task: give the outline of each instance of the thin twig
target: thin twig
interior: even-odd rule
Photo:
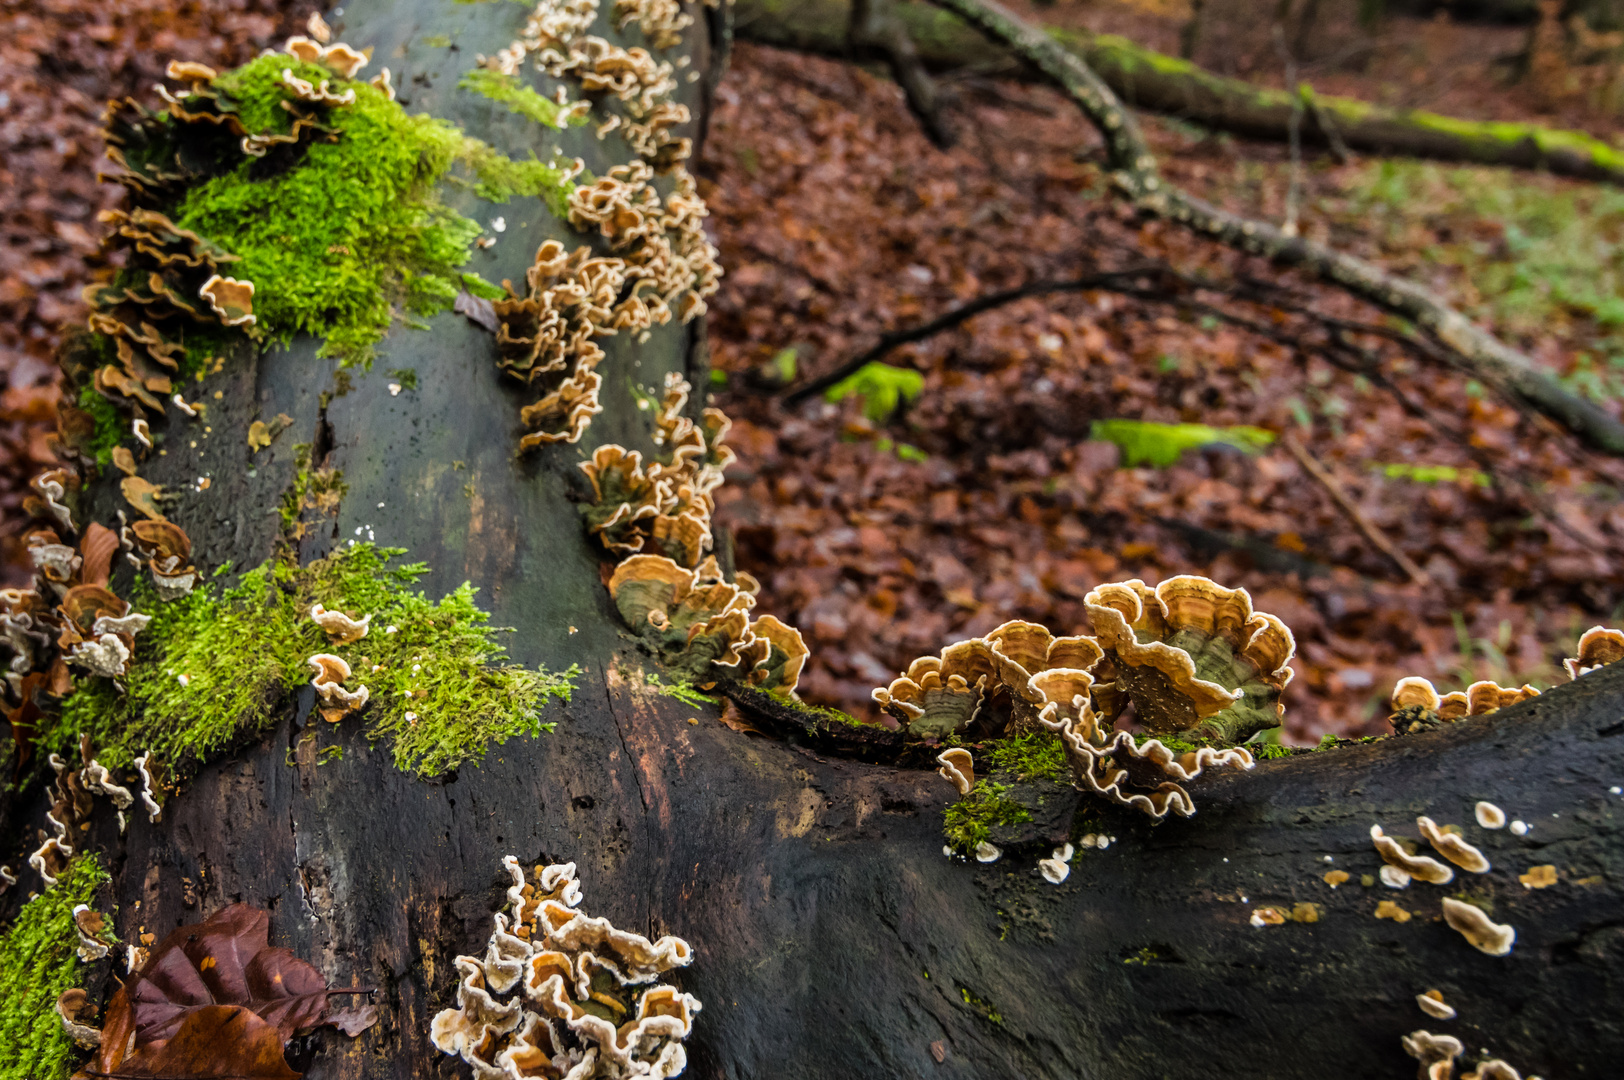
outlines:
[[[875,345],[824,374],[786,393],[783,400],[791,406],[833,385],[897,347],[921,340],[955,327],[981,313],[1026,297],[1107,288],[1116,283],[1153,271],[1156,267],[1143,267],[1105,273],[1064,281],[1040,281],[1013,289],[985,295],[951,310],[925,324],[884,334]]]
[[[1415,584],[1430,585],[1429,576],[1401,550],[1362,512],[1332,475],[1297,439],[1293,433],[1287,432],[1281,441],[1309,475],[1323,486],[1334,502],[1362,533],[1370,543],[1391,559]]]

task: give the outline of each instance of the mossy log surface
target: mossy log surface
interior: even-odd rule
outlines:
[[[1624,151],[1583,132],[1523,123],[1467,120],[1419,110],[1400,110],[1335,95],[1296,94],[1214,74],[1190,62],[1151,50],[1119,36],[1054,30],[1055,38],[1082,57],[1129,107],[1174,116],[1217,131],[1268,141],[1286,141],[1295,111],[1302,140],[1311,145],[1336,146],[1372,154],[1546,170],[1554,174],[1610,183],[1624,182]],[[738,0],[738,35],[741,39],[833,56],[849,56],[850,0]],[[1029,78],[1024,66],[957,19],[922,2],[898,2],[895,10],[913,37],[920,60],[938,73],[974,69]]]
[[[1156,826],[1137,813],[1084,803],[1088,830],[1116,837],[1108,850],[1085,852],[1061,887],[1037,878],[1036,851],[1012,852],[988,867],[942,857],[940,819],[952,789],[935,774],[832,759],[728,729],[713,714],[637,690],[599,658],[552,736],[495,750],[485,765],[428,785],[395,771],[387,753],[346,742],[343,759],[317,767],[289,722],[263,744],[205,771],[154,826],[133,821],[115,872],[121,937],[143,925],[160,933],[238,899],[271,908],[274,940],[317,962],[335,983],[378,985],[382,1024],[355,1041],[318,1033],[295,1058],[312,1078],[455,1076],[463,1068],[428,1045],[428,1020],[453,997],[452,956],[481,950],[506,884],[497,859],[578,861],[592,912],[647,933],[676,933],[695,945],[698,960],[678,980],[705,1003],[691,1044],[691,1075],[702,1077],[1311,1076],[1390,1078],[1412,1070],[1398,1039],[1416,1028],[1450,1032],[1542,1076],[1607,1076],[1624,1048],[1624,1029],[1612,1005],[1624,994],[1624,811],[1607,787],[1624,775],[1624,669],[1603,671],[1516,708],[1430,734],[1270,762],[1194,785],[1198,815]],[[1418,813],[1465,826],[1495,866],[1443,888],[1360,886],[1381,865],[1367,835],[1372,822],[1409,836]],[[1519,936],[1510,957],[1483,956],[1439,920],[1441,897],[1463,893],[1488,901]],[[1526,837],[1475,829],[1470,813],[1480,798],[1533,825]],[[1253,929],[1253,908],[1319,904],[1320,921]],[[1435,987],[1461,1012],[1457,1023],[1422,1016],[1413,995]],[[1558,867],[1559,885],[1531,892],[1515,876],[1539,863]],[[1415,914],[1405,925],[1373,917],[1379,900],[1393,900]],[[197,882],[197,907],[184,906],[181,879]],[[118,851],[111,821],[99,820],[98,839]],[[1334,868],[1353,876],[1334,891],[1321,878]]]
[[[87,839],[112,876],[110,909],[120,939],[163,934],[239,900],[270,910],[272,941],[315,963],[335,986],[374,985],[381,1022],[352,1041],[325,1028],[294,1043],[288,1059],[312,1078],[466,1077],[468,1068],[429,1044],[429,1020],[455,999],[454,955],[482,951],[507,883],[498,860],[577,862],[590,911],[628,929],[684,936],[697,957],[674,981],[701,999],[687,1075],[706,1078],[1317,1076],[1388,1078],[1414,1070],[1398,1039],[1416,1028],[1448,1031],[1543,1076],[1607,1076],[1624,1049],[1616,1002],[1624,998],[1624,803],[1607,789],[1624,780],[1624,667],[1604,670],[1525,705],[1430,734],[1277,761],[1193,784],[1198,816],[1155,825],[1139,814],[1085,800],[1077,830],[1115,837],[1109,848],[1080,853],[1064,885],[1046,885],[1034,866],[1047,844],[984,866],[942,856],[941,814],[955,793],[935,772],[839,758],[786,717],[776,738],[746,735],[636,678],[651,662],[619,625],[570,496],[582,450],[563,445],[523,459],[514,454],[521,395],[499,381],[489,334],[449,313],[387,338],[375,367],[333,398],[335,371],[310,342],[233,361],[205,384],[208,426],[175,424],[143,472],[177,492],[171,516],[193,536],[200,563],[255,565],[274,551],[298,442],[349,484],[335,518],[309,512],[302,561],[369,534],[431,564],[430,596],[472,579],[521,664],[584,668],[571,704],[547,706],[555,733],[494,747],[484,763],[427,782],[397,769],[386,746],[368,747],[354,719],[334,727],[312,719],[310,690],[285,704],[274,733],[200,769],[153,824],[137,813],[121,838],[110,805],[99,803]],[[537,134],[523,118],[452,88],[475,54],[501,48],[526,13],[519,5],[454,6],[441,0],[353,0],[340,33],[393,67],[404,95],[512,154]],[[631,392],[679,369],[704,386],[699,327],[667,327],[646,343],[609,339],[603,411],[585,440],[648,448],[648,421]],[[1398,892],[1358,884],[1379,865],[1367,833],[1373,822],[1404,836],[1421,813],[1465,826],[1495,864],[1491,874]],[[538,206],[477,207],[467,210],[509,221],[479,273],[519,280],[541,237],[570,235]],[[1519,932],[1510,957],[1485,957],[1439,921],[1440,898],[1462,890]],[[37,784],[9,804],[0,828],[11,847],[44,819]],[[1484,798],[1534,825],[1525,837],[1474,830],[1470,808]],[[603,170],[615,149],[583,129],[541,134]],[[1253,929],[1253,908],[1317,903],[1319,921]],[[284,411],[296,422],[268,450],[249,456],[247,425]],[[1450,1025],[1422,1016],[1413,995],[1437,987],[1462,1015]],[[1515,875],[1545,862],[1559,868],[1556,887],[1529,892]],[[38,879],[28,871],[0,905],[6,921]],[[1372,916],[1384,898],[1415,912],[1402,926]],[[418,387],[391,394],[390,369],[414,368]],[[86,503],[99,521],[116,506],[104,485]],[[113,986],[106,962],[90,968],[94,998]],[[705,34],[696,26],[687,45],[704,71]],[[428,32],[447,35],[459,50],[416,44]],[[1334,867],[1354,876],[1334,891],[1321,878]],[[683,84],[697,111],[702,86]]]

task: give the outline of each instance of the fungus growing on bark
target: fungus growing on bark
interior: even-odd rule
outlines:
[[[327,722],[336,723],[357,712],[368,703],[370,693],[368,687],[362,685],[352,692],[341,686],[351,675],[350,665],[340,657],[332,654],[314,654],[306,660],[313,673],[312,683],[321,702],[317,709]]]
[[[152,759],[151,751],[148,751],[134,758],[133,763],[142,779],[142,786],[139,796],[149,816],[149,822],[157,822],[161,813],[161,805],[156,797],[157,787],[153,771],[156,763]]]
[[[24,497],[24,511],[34,517],[50,518],[69,534],[76,532],[70,509],[61,501],[65,498],[68,474],[62,469],[52,469],[39,474],[32,478],[29,485],[34,494]]]
[[[1472,873],[1486,873],[1492,868],[1489,860],[1475,847],[1458,834],[1441,830],[1430,817],[1421,816],[1417,818],[1418,828],[1431,845],[1449,861]]]
[[[336,1021],[329,1011],[329,991],[319,971],[284,949],[268,945],[268,913],[238,903],[216,913],[200,924],[179,927],[154,948],[110,999],[96,1054],[76,1077],[115,1076],[186,1077],[252,1077],[256,1080],[295,1080],[300,1075],[287,1067],[282,1048],[297,1033]]]
[[[1412,878],[1418,878],[1431,884],[1440,885],[1446,884],[1453,880],[1454,872],[1451,868],[1427,856],[1411,855],[1395,838],[1386,836],[1379,825],[1371,825],[1370,835],[1374,845],[1384,862]]]
[[[1418,1030],[1402,1037],[1402,1044],[1406,1053],[1420,1062],[1422,1080],[1452,1080],[1454,1060],[1464,1052],[1464,1046],[1458,1039],[1447,1035],[1434,1035],[1424,1030]]]
[[[1253,909],[1249,919],[1249,924],[1256,928],[1273,925],[1283,925],[1287,920],[1286,914],[1273,906],[1266,906]]]
[[[1072,844],[1068,843],[1053,851],[1048,859],[1040,860],[1038,865],[1040,873],[1047,882],[1058,885],[1066,880],[1070,872],[1070,862],[1075,850]]]
[[[752,622],[746,614],[756,599],[736,583],[723,581],[714,560],[708,560],[696,571],[687,570],[664,556],[635,555],[620,563],[608,581],[609,592],[623,620],[652,643],[669,666],[691,678],[711,680],[727,674],[764,689],[791,695],[808,652],[798,632],[767,615]]]
[[[311,619],[318,624],[327,636],[330,642],[336,645],[350,644],[365,638],[369,632],[371,613],[358,619],[342,611],[329,611],[320,603],[311,606],[310,615]]]
[[[1391,919],[1396,922],[1403,923],[1410,921],[1412,917],[1411,913],[1392,901],[1383,900],[1379,901],[1374,913],[1375,917],[1379,919]]]
[[[982,841],[976,845],[973,853],[977,863],[989,864],[997,861],[1002,856],[1002,851],[990,842]]]
[[[162,522],[167,521],[158,504],[160,499],[164,497],[164,489],[138,476],[129,476],[120,481],[120,489],[127,502],[151,521]]]
[[[698,1000],[658,981],[660,976],[693,960],[690,945],[670,935],[652,941],[575,910],[582,898],[573,863],[537,866],[531,881],[511,855],[502,861],[514,881],[508,892],[513,924],[500,912],[484,957],[460,955],[454,961],[459,977],[456,1008],[443,1010],[433,1018],[429,1034],[434,1046],[473,1065],[476,1077],[552,1077],[557,1078],[674,1077],[687,1065],[683,1044],[701,1007]]]
[[[1205,769],[1226,766],[1250,769],[1255,763],[1249,751],[1238,747],[1221,749],[1205,746],[1179,754],[1155,738],[1139,743],[1129,731],[1118,731],[1100,744],[1082,737],[1080,724],[1060,729],[1063,744],[1083,787],[1122,805],[1132,807],[1160,820],[1171,810],[1187,818],[1195,813],[1194,801],[1182,784],[1198,777]]]
[[[1456,1018],[1456,1010],[1445,1002],[1441,992],[1433,988],[1415,996],[1416,1002],[1423,1012],[1436,1019],[1448,1020]]]
[[[1505,826],[1507,818],[1503,810],[1494,804],[1486,801],[1478,801],[1474,808],[1474,815],[1479,826],[1486,829],[1497,830]]]
[[[1526,889],[1542,889],[1556,884],[1558,877],[1555,865],[1546,864],[1532,867],[1525,873],[1519,875],[1518,880]]]
[[[1294,675],[1289,663],[1296,645],[1290,631],[1276,616],[1254,611],[1246,589],[1228,589],[1204,577],[1183,575],[1166,579],[1153,589],[1137,579],[1097,587],[1083,601],[1115,679],[1116,694],[1098,699],[1107,725],[1127,702],[1133,702],[1139,722],[1153,734],[1187,733],[1188,737],[1236,746],[1263,729],[1278,726],[1284,710],[1279,697]]]
[[[147,565],[159,598],[166,601],[174,600],[189,594],[194,587],[198,578],[197,568],[190,563],[191,543],[189,536],[179,527],[169,521],[136,521],[129,527],[135,546],[148,561]]]
[[[72,911],[72,917],[79,940],[77,955],[82,962],[88,963],[105,957],[109,950],[107,945],[100,939],[107,927],[106,919],[87,904],[77,904]]]
[[[59,878],[67,868],[69,860],[73,853],[73,848],[58,837],[49,837],[44,840],[38,849],[31,853],[28,860],[29,864],[39,875],[47,888],[55,886]]]
[[[57,999],[55,1009],[64,1032],[79,1048],[89,1050],[98,1047],[101,1041],[101,1030],[83,1022],[95,1017],[96,1009],[85,990],[75,987],[62,992]]]
[[[1564,659],[1564,666],[1570,678],[1574,679],[1596,668],[1624,659],[1624,631],[1598,626],[1588,629],[1579,639],[1576,657]]]
[[[953,748],[940,753],[936,759],[939,765],[938,773],[954,785],[961,796],[969,794],[975,783],[975,777],[972,756],[969,751],[959,748]]]
[[[1446,896],[1442,902],[1444,917],[1449,926],[1464,936],[1474,947],[1491,956],[1504,956],[1510,952],[1515,940],[1515,931],[1513,927],[1495,923],[1478,907]]]

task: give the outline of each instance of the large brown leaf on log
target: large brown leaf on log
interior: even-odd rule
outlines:
[[[97,1061],[84,1071],[91,1076],[98,1077],[162,1080],[297,1080],[301,1075],[288,1067],[283,1054],[284,1039],[277,1028],[243,1006],[209,1005],[187,1011],[171,1036],[138,1048],[120,1061],[104,1063],[102,1059],[120,1057],[120,1050],[104,1041]]]
[[[177,928],[156,948],[140,971],[115,993],[109,1005],[100,1051],[85,1073],[92,1076],[159,1076],[182,1079],[231,1076],[252,1078],[295,1077],[282,1058],[282,1047],[295,1032],[325,1022],[328,989],[320,972],[285,949],[268,946],[268,913],[238,903],[220,911],[201,924]]]

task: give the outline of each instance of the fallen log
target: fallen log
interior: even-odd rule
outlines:
[[[1425,111],[1395,109],[1341,96],[1316,94],[1305,82],[1295,93],[1214,74],[1191,62],[1151,50],[1119,36],[1052,29],[1052,38],[1088,63],[1126,106],[1172,116],[1218,131],[1268,141],[1286,141],[1294,110],[1301,116],[1301,138],[1309,144],[1379,155],[1544,170],[1552,174],[1608,183],[1624,183],[1624,151],[1586,133],[1529,123],[1468,120]],[[850,6],[848,0],[738,0],[738,34],[741,39],[831,56],[848,56],[846,29]],[[1024,78],[1025,69],[1008,51],[988,43],[962,22],[920,2],[896,3],[896,15],[911,32],[919,58],[935,73],[980,70]]]

